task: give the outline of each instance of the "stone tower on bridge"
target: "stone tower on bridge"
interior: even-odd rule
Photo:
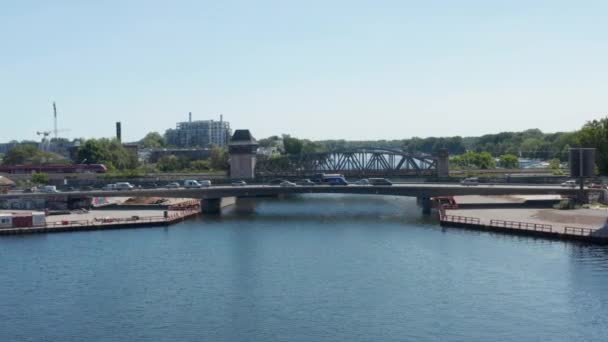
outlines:
[[[253,137],[248,129],[235,130],[235,131],[228,145],[230,157],[230,177],[236,179],[253,179],[255,175],[256,156],[258,144],[254,137]]]

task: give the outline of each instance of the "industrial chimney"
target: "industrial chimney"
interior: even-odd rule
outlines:
[[[121,144],[122,140],[121,127],[121,122],[116,122],[116,138]]]

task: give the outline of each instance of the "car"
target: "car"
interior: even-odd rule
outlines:
[[[284,181],[286,180],[280,179],[274,179],[268,182],[269,185],[279,185]]]
[[[357,185],[371,185],[370,180],[368,179],[361,179],[356,181],[352,184]]]
[[[387,179],[383,178],[370,178],[369,181],[370,184],[376,186],[392,186],[393,184],[392,182]]]
[[[115,184],[115,190],[133,190],[134,188],[134,186],[127,182],[119,182]]]
[[[296,182],[296,185],[305,186],[313,186],[317,184],[309,179],[303,179]]]
[[[575,187],[577,186],[577,182],[574,180],[568,180],[562,183],[561,184],[562,187]]]
[[[460,183],[463,185],[478,185],[479,183],[479,179],[476,177],[470,177],[463,179]]]
[[[240,180],[238,181],[234,181],[230,184],[233,186],[245,186],[248,184],[244,181]]]
[[[180,186],[180,184],[176,182],[173,182],[169,183],[164,187],[169,188],[179,188]]]
[[[296,185],[295,183],[287,181],[284,181],[280,183],[280,186],[283,187],[295,187]]]
[[[103,188],[103,190],[116,190],[116,184],[106,184]]]
[[[56,187],[57,186],[46,185],[39,189],[40,192],[47,193],[57,193],[59,192]]]
[[[202,187],[210,187],[212,185],[210,180],[200,180],[199,183],[201,186]]]
[[[605,189],[607,188],[606,184],[598,183],[593,183],[589,185],[589,188],[594,189]]]
[[[325,183],[332,186],[341,185],[348,185],[348,183],[343,176],[335,176],[333,177],[327,177],[324,179],[324,183]]]
[[[194,180],[185,180],[184,183],[184,187],[187,188],[200,188],[201,186],[201,185],[198,181]]]

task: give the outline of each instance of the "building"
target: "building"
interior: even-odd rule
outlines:
[[[220,121],[210,120],[204,120],[192,121],[190,113],[190,120],[186,122],[178,122],[175,129],[168,129],[165,133],[165,138],[168,145],[181,148],[202,147],[208,147],[215,145],[222,147],[227,146],[231,135],[230,123],[224,120],[220,114]]]
[[[15,183],[15,182],[8,178],[3,176],[0,176],[0,193],[5,193],[14,188],[16,184]]]

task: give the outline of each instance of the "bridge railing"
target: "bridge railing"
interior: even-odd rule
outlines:
[[[575,235],[586,236],[591,235],[594,231],[595,230],[590,228],[576,227],[567,226],[563,229],[565,234]]]
[[[451,215],[444,215],[446,214],[442,215],[441,220],[443,222],[459,223],[466,224],[473,224],[478,225],[480,224],[480,220],[479,218],[463,216]]]
[[[548,224],[543,224],[533,223],[514,221],[500,220],[496,220],[492,219],[490,222],[490,226],[502,228],[514,229],[531,230],[545,232],[552,232],[552,225]]]

